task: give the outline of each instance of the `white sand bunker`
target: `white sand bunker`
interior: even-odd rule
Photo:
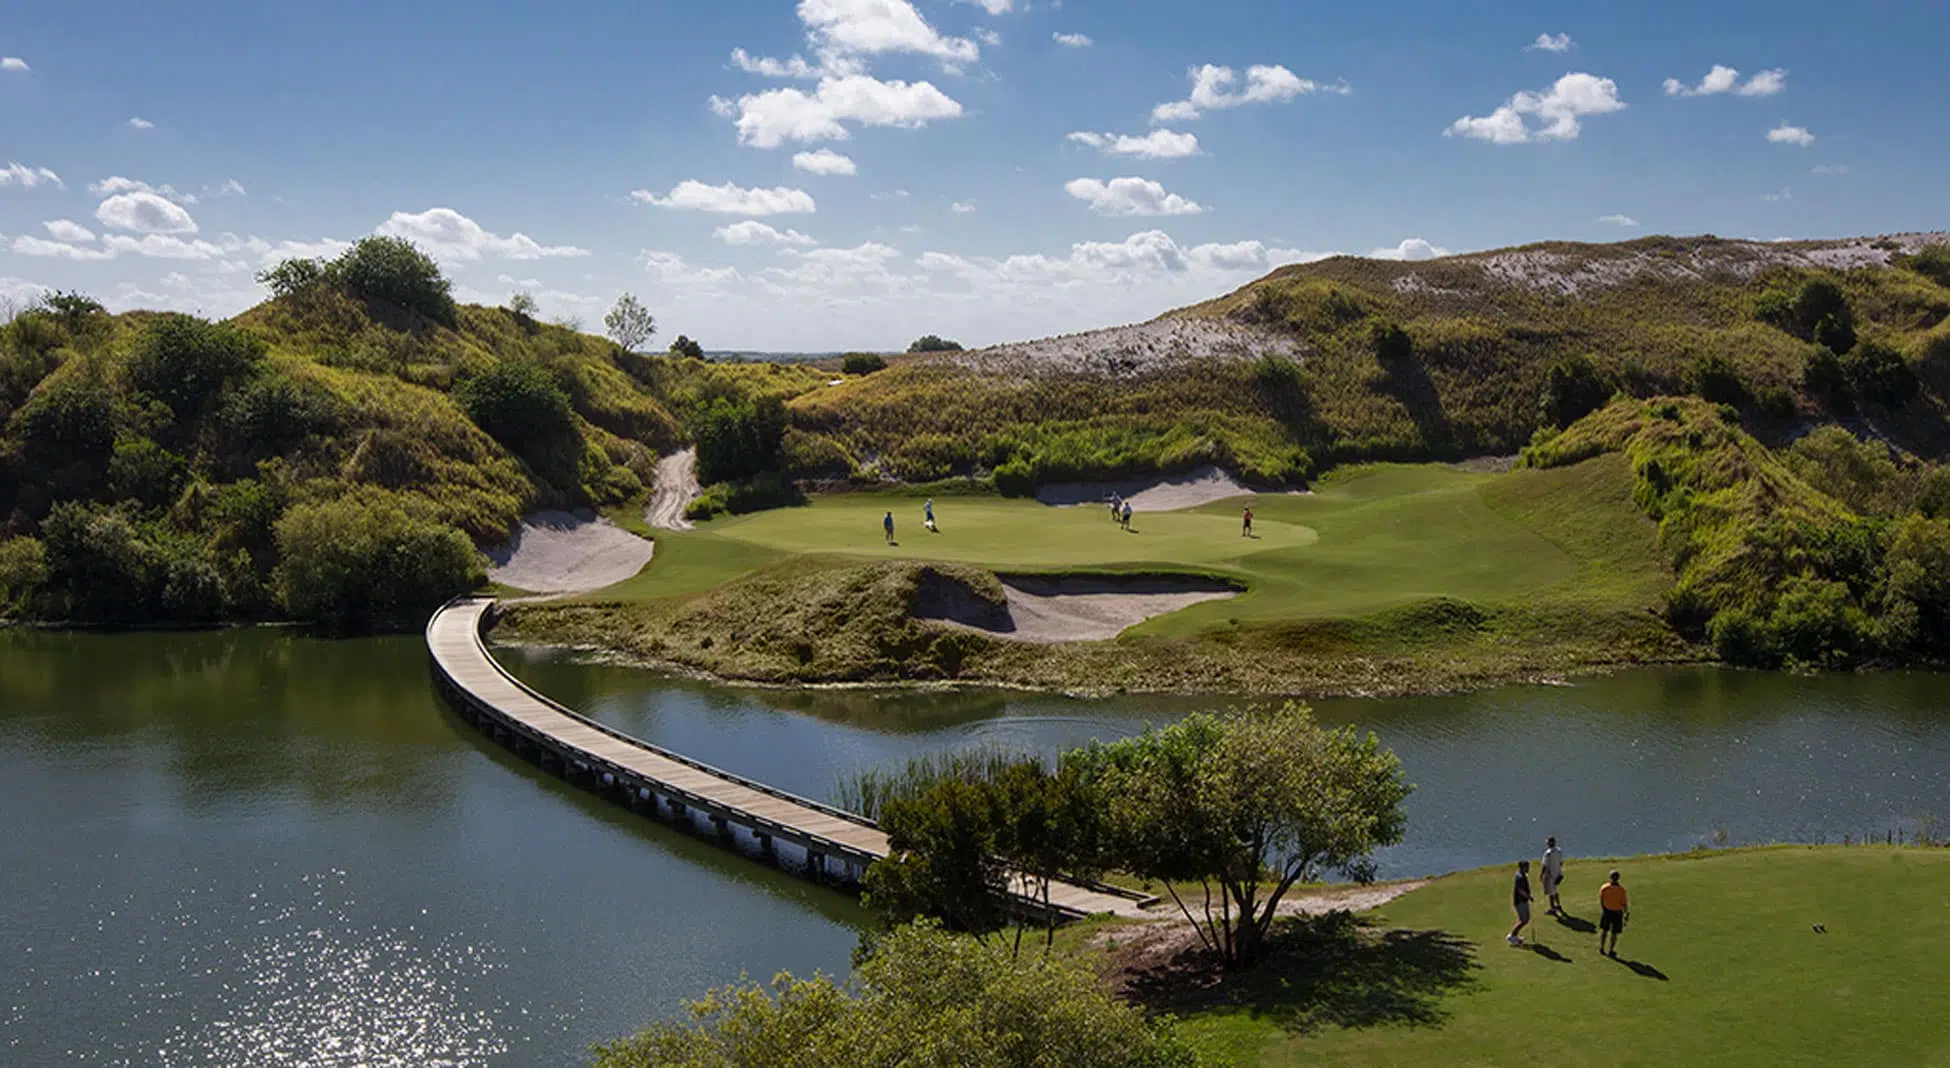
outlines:
[[[526,516],[510,542],[489,552],[491,581],[543,595],[560,596],[604,588],[634,576],[651,561],[655,545],[587,512],[545,511]]]
[[[963,591],[959,597],[946,588],[930,591],[916,603],[915,613],[918,618],[935,619],[1007,639],[1036,643],[1054,643],[1109,640],[1141,622],[1203,602],[1235,597],[1241,590],[1225,582],[1194,576],[1153,575],[1145,576],[1000,576],[1008,602],[1003,611]]]
[[[1116,481],[1047,484],[1037,489],[1037,500],[1048,505],[1065,506],[1103,503],[1113,494],[1129,502],[1137,512],[1155,512],[1187,509],[1235,497],[1263,492],[1248,486],[1223,469],[1209,465],[1175,475],[1142,477]]]

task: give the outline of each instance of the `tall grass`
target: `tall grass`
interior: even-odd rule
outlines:
[[[989,782],[997,778],[1009,768],[1028,762],[1043,763],[1042,757],[1017,748],[993,743],[963,749],[922,753],[895,767],[870,768],[840,776],[834,794],[836,806],[877,821],[889,802],[912,800],[943,781]]]

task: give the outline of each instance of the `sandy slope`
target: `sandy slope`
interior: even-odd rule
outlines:
[[[651,561],[655,545],[587,512],[544,511],[525,517],[511,542],[488,553],[491,563],[488,577],[495,582],[543,595],[558,596],[600,589],[632,577]]]
[[[923,597],[915,606],[916,617],[939,620],[1011,640],[1038,643],[1109,640],[1138,623],[1206,601],[1234,597],[1238,591],[1222,583],[1189,576],[1017,576],[1001,579],[1007,598],[1006,614],[986,611],[971,598]]]
[[[1037,488],[1037,499],[1045,504],[1061,506],[1104,503],[1113,493],[1131,503],[1136,512],[1153,512],[1183,510],[1226,499],[1261,492],[1242,483],[1228,472],[1213,466],[1206,466],[1176,475],[1147,477],[1104,482],[1054,483]]]
[[[695,471],[696,449],[685,449],[662,458],[655,467],[652,499],[646,511],[646,521],[654,528],[682,531],[692,529],[692,525],[685,517],[685,509],[702,493]]]

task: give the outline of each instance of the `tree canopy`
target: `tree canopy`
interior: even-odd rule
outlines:
[[[964,347],[955,341],[944,339],[936,335],[930,334],[915,340],[908,348],[908,353],[923,353],[961,351]]]
[[[604,318],[604,324],[608,337],[626,352],[635,352],[656,333],[655,318],[632,293],[624,293]]]

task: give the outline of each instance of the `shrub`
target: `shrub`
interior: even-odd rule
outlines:
[[[265,343],[255,335],[225,323],[214,323],[186,315],[166,314],[152,321],[140,334],[125,366],[129,382],[134,389],[167,405],[180,427],[189,427],[214,410],[226,392],[254,374],[265,352]]]
[[[457,307],[451,294],[451,283],[443,276],[436,262],[411,242],[397,237],[371,236],[360,239],[329,265],[327,278],[357,298],[389,304],[450,328],[457,325]]]
[[[188,466],[183,458],[144,436],[117,441],[108,469],[109,488],[114,495],[152,508],[165,506],[174,500],[188,476]]]
[[[890,459],[897,475],[907,483],[922,483],[938,481],[954,474],[957,466],[966,462],[968,450],[953,438],[942,434],[920,434],[910,437]]]
[[[1556,361],[1546,368],[1540,408],[1541,420],[1546,427],[1566,427],[1608,403],[1615,389],[1587,356],[1574,356]]]
[[[694,360],[703,360],[705,355],[701,344],[681,334],[669,345],[669,351],[673,355]]]
[[[28,611],[39,594],[48,574],[46,552],[42,542],[29,536],[0,540],[0,614]]]
[[[575,430],[574,413],[567,395],[548,370],[528,359],[499,360],[484,371],[461,381],[454,390],[454,399],[473,422],[502,445],[519,454],[530,456],[557,443]]]
[[[963,351],[963,346],[957,342],[944,339],[936,335],[930,334],[914,340],[906,350],[910,353],[928,353],[958,351]]]
[[[1710,638],[1717,657],[1725,663],[1743,666],[1769,668],[1778,666],[1781,658],[1774,635],[1763,621],[1744,609],[1732,608],[1722,611],[1713,617],[1709,628]]]
[[[112,510],[74,502],[57,503],[42,525],[49,590],[58,613],[78,623],[126,623],[151,620],[164,575],[162,557],[124,516]]]
[[[293,258],[284,260],[276,266],[258,273],[255,280],[270,290],[274,298],[284,298],[307,291],[327,280],[327,266],[320,260],[308,258]]]
[[[849,375],[867,375],[883,369],[888,365],[886,359],[878,354],[866,353],[851,353],[842,358],[842,373]]]
[[[1762,389],[1758,397],[1758,406],[1762,413],[1771,418],[1782,420],[1793,419],[1798,413],[1795,399],[1792,392],[1781,386],[1769,386]]]
[[[1722,354],[1716,352],[1704,355],[1697,359],[1687,371],[1687,385],[1689,390],[1706,400],[1718,404],[1739,405],[1748,399],[1748,391],[1737,370],[1729,359]]]
[[[1865,399],[1887,408],[1899,408],[1909,403],[1919,392],[1919,381],[1914,371],[1900,353],[1888,345],[1875,341],[1863,340],[1840,361],[1847,378]]]
[[[1950,287],[1950,245],[1935,243],[1924,246],[1913,255],[1898,259],[1900,265],[1925,276],[1938,285]]]
[[[691,430],[696,445],[698,478],[705,483],[730,482],[749,478],[762,472],[778,470],[786,420],[783,403],[776,397],[734,400],[717,396],[696,416]]]
[[[290,509],[277,523],[276,534],[282,560],[277,574],[280,598],[290,616],[346,630],[379,625],[419,623],[444,601],[475,586],[482,577],[479,555],[464,534],[448,525],[410,514],[396,499],[369,496],[301,504]]]
[[[788,428],[782,437],[781,452],[781,463],[784,473],[795,478],[845,478],[853,472],[854,466],[853,460],[841,446],[826,437],[806,433],[795,428]]]
[[[348,413],[340,400],[325,387],[280,373],[262,375],[231,395],[219,417],[226,436],[226,448],[234,462],[250,464],[265,458],[287,454],[311,438],[330,436],[342,428]]]
[[[1848,376],[1839,358],[1826,348],[1815,347],[1808,354],[1804,365],[1803,382],[1809,392],[1819,398],[1831,408],[1843,410],[1849,403]]]

